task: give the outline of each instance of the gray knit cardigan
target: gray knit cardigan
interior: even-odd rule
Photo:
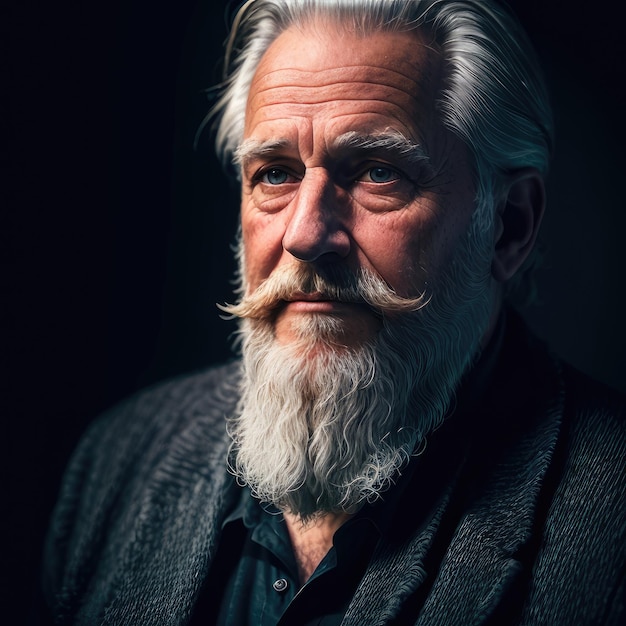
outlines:
[[[508,443],[482,455],[490,458],[474,496],[458,517],[444,552],[436,564],[425,565],[429,529],[378,546],[342,623],[357,626],[399,623],[426,626],[459,626],[512,624],[526,626],[592,626],[625,624],[624,580],[626,559],[625,480],[626,433],[623,398],[553,360],[514,323],[507,333],[509,359],[499,363],[496,378],[501,400],[494,415]],[[238,362],[176,380],[140,393],[98,419],[84,436],[68,468],[50,529],[45,553],[44,588],[57,624],[136,626],[175,626],[187,624],[202,588],[220,537],[221,521],[239,492],[226,470],[227,441],[224,419],[232,415],[237,399]],[[432,582],[414,614],[406,610],[410,598],[428,575]],[[530,562],[532,575],[524,574],[520,561]]]

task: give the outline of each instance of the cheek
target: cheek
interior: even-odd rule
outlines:
[[[371,269],[381,276],[399,295],[407,297],[415,296],[417,290],[421,291],[424,279],[424,263],[432,236],[432,231],[427,221],[414,219],[416,215],[407,213],[404,217],[387,214],[386,219],[369,224],[367,228],[355,228],[354,235],[362,259],[360,265]]]
[[[255,289],[273,270],[279,262],[283,252],[282,243],[285,227],[278,215],[268,215],[243,208],[241,222],[242,230],[242,241],[244,250],[245,264],[244,270],[248,289]]]
[[[447,267],[467,230],[471,217],[471,211],[460,213],[458,205],[442,202],[440,198],[425,198],[402,211],[386,214],[380,220],[371,222],[364,220],[361,225],[359,246],[368,263],[399,295],[412,297],[423,290],[425,281],[435,278]]]
[[[384,279],[400,296],[409,297],[415,296],[417,290],[421,290],[424,278],[422,257],[423,247],[420,243],[418,238],[398,238],[381,250],[376,269]]]

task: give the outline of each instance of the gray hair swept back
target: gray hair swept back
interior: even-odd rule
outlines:
[[[438,103],[442,122],[454,133],[463,140],[473,153],[478,176],[479,192],[494,191],[502,174],[531,166],[546,175],[553,145],[553,123],[548,94],[534,50],[520,24],[504,7],[489,0],[247,0],[236,15],[226,51],[225,79],[220,96],[211,113],[217,125],[216,143],[217,153],[225,164],[230,163],[242,139],[247,96],[255,71],[265,51],[282,32],[293,25],[301,25],[318,17],[331,18],[358,32],[427,28],[440,49],[446,64],[445,84]]]

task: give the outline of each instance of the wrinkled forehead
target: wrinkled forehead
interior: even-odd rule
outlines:
[[[442,86],[442,60],[439,52],[423,30],[384,30],[356,31],[331,20],[322,20],[289,27],[268,48],[257,67],[248,95],[246,114],[246,129],[267,110],[269,122],[272,115],[270,105],[280,103],[282,115],[290,105],[300,112],[305,108],[313,114],[316,107],[328,109],[343,107],[346,113],[351,110],[385,112],[393,123],[395,117],[400,117],[403,124],[410,123],[413,117],[423,125],[436,123],[436,105]]]

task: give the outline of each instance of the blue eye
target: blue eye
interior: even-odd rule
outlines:
[[[384,183],[392,181],[397,179],[398,177],[397,173],[393,169],[384,167],[375,167],[370,169],[367,173],[370,180],[375,183]]]
[[[272,168],[265,172],[262,177],[262,181],[268,184],[273,185],[278,185],[286,183],[289,177],[288,173],[281,169],[277,168]]]

